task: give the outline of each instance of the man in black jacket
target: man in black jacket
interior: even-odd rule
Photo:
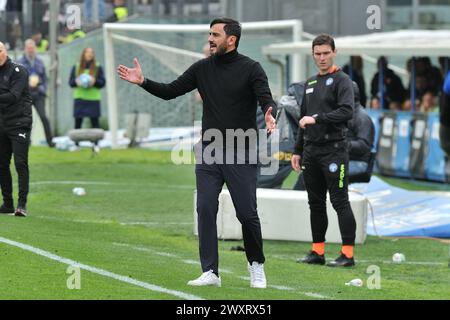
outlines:
[[[226,18],[212,20],[210,25],[209,42],[211,56],[195,63],[184,72],[178,79],[168,84],[155,82],[144,77],[137,59],[134,60],[135,68],[129,68],[120,64],[118,74],[122,79],[141,86],[150,93],[166,100],[172,99],[198,88],[203,102],[201,157],[197,159],[196,170],[198,227],[200,247],[200,257],[203,273],[199,278],[188,282],[188,285],[199,286],[222,286],[218,271],[218,248],[216,220],[218,208],[218,197],[224,183],[228,186],[238,218],[241,223],[251,281],[250,286],[256,288],[266,288],[266,280],[263,266],[264,258],[260,221],[257,214],[256,197],[257,164],[250,161],[252,149],[256,153],[256,147],[246,142],[243,150],[239,148],[236,160],[233,148],[229,148],[234,142],[236,132],[256,132],[256,110],[258,101],[264,111],[268,133],[275,129],[276,104],[273,100],[266,75],[259,63],[237,52],[241,33],[241,26],[237,21]],[[216,154],[212,162],[206,158],[211,145],[218,145],[218,140],[225,142],[221,149],[215,148]],[[244,152],[245,160],[240,157],[239,152]],[[213,136],[217,139],[211,142],[209,135]],[[221,137],[216,136],[217,132],[222,133]],[[216,153],[224,153],[220,158]],[[228,160],[223,164],[222,158]]]
[[[348,121],[348,129],[347,136],[349,155],[349,166],[348,175],[351,184],[353,178],[355,178],[367,172],[370,160],[371,160],[372,147],[374,142],[375,130],[374,125],[371,119],[360,102],[360,94],[358,85],[353,81],[354,98],[355,104],[352,120]],[[296,190],[305,190],[303,172],[301,172],[293,189]]]
[[[0,183],[3,199],[3,204],[0,208],[0,213],[15,213],[15,215],[24,217],[27,215],[26,208],[29,185],[28,153],[30,142],[30,137],[32,122],[32,114],[31,107],[32,103],[28,85],[28,72],[23,66],[13,63],[7,55],[7,51],[4,45],[0,41]],[[19,196],[17,209],[14,211],[14,204],[12,194],[12,179],[10,169],[10,162],[14,153],[14,162],[18,176],[19,188]]]
[[[348,121],[352,119],[354,104],[354,97],[352,83],[349,77],[334,64],[336,53],[334,40],[330,35],[322,34],[314,39],[312,45],[313,57],[319,70],[319,74],[307,80],[301,107],[300,126],[295,150],[291,160],[293,169],[298,172],[303,169],[311,214],[311,223],[313,243],[312,250],[301,262],[312,264],[325,264],[325,236],[328,225],[326,206],[326,195],[329,190],[331,202],[338,215],[338,219],[343,243],[341,254],[337,259],[329,263],[328,266],[354,266],[353,250],[356,232],[356,222],[348,198],[348,147],[346,138],[347,126]]]

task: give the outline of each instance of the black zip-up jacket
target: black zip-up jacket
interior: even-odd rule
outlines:
[[[302,155],[304,144],[310,144],[319,145],[337,141],[341,141],[346,139],[347,127],[348,120],[352,119],[354,104],[354,100],[353,85],[351,79],[342,70],[338,69],[335,72],[324,75],[316,75],[307,80],[301,107],[301,114],[300,119],[306,116],[311,116],[315,118],[317,124],[309,125],[304,129],[299,128],[294,154]]]
[[[203,100],[203,107],[202,130],[204,134],[207,129],[218,129],[223,133],[228,129],[256,129],[256,110],[258,101],[265,114],[270,105],[273,109],[271,114],[276,117],[277,109],[276,104],[273,100],[269,86],[267,76],[259,63],[241,54],[235,50],[220,56],[212,56],[201,60],[195,63],[173,82],[166,84],[153,81],[146,78],[141,86],[150,93],[162,99],[169,100],[185,94],[197,88]]]
[[[32,123],[32,102],[29,90],[28,79],[28,73],[25,67],[19,64],[14,63],[8,58],[4,65],[0,66],[0,125],[6,130],[20,128],[26,128],[31,129]]]

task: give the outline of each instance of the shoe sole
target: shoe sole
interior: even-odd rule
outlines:
[[[267,285],[263,286],[260,286],[250,285],[251,288],[262,289],[266,289],[267,287]]]
[[[17,217],[27,217],[26,213],[25,215],[21,213],[15,213],[13,214]]]
[[[221,287],[221,283],[217,284],[197,284],[188,282],[187,285],[192,286],[193,286],[199,287],[204,286],[219,287]]]
[[[341,265],[331,264],[327,264],[327,267],[337,268],[342,267],[340,268],[345,268],[354,267],[355,265],[356,264]]]
[[[303,261],[299,260],[299,261],[296,262],[299,263],[304,264],[315,265],[325,265],[325,262],[311,262]]]

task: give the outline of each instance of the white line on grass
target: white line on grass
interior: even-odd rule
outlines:
[[[186,264],[193,265],[200,265],[200,262],[194,260],[188,259],[184,260],[174,254],[165,252],[156,251],[152,249],[144,247],[138,246],[133,246],[128,244],[122,243],[118,243],[114,242],[113,245],[118,246],[127,247],[137,251],[141,251],[146,252],[165,257],[172,258],[180,259],[180,261]],[[229,270],[221,268],[219,268],[219,272],[221,273],[225,273],[232,274],[233,272]]]
[[[101,269],[80,263],[70,259],[64,258],[59,256],[35,247],[8,239],[0,237],[0,242],[13,246],[20,248],[55,261],[82,269],[96,274],[114,279],[123,282],[147,289],[153,291],[167,294],[175,296],[183,299],[192,300],[204,300],[197,296],[174,290],[169,289],[148,283],[136,280],[126,276],[116,274],[103,269]]]
[[[121,222],[120,225],[125,225],[125,226],[129,225],[133,226],[134,225],[151,226],[156,225],[191,225],[195,222]]]
[[[435,266],[446,265],[446,263],[436,262],[415,261],[407,261],[400,263],[394,263],[393,261],[385,260],[355,260],[356,263],[366,263],[375,264],[379,263],[388,264],[395,264],[393,265],[401,264],[414,265]],[[281,255],[275,254],[276,255],[271,255],[270,257],[282,260],[291,261],[292,261],[296,258],[289,256],[285,255]]]
[[[385,261],[369,260],[356,260],[357,263],[375,263],[392,264],[396,265],[398,264],[417,265],[431,266],[435,266],[446,265],[446,263],[436,262],[416,261],[405,261],[400,263],[396,263],[392,261],[384,260]]]
[[[328,297],[317,293],[309,292],[298,292],[301,294],[310,297],[320,299],[332,299]],[[291,287],[279,285],[270,285],[269,283],[268,287],[283,291],[294,291],[295,289]],[[250,277],[242,277],[242,276],[238,278],[240,278],[244,280],[250,280]]]
[[[29,183],[32,185],[57,185],[55,184],[63,185],[105,185],[112,186],[110,185],[125,186],[142,186],[158,188],[181,189],[191,190],[194,191],[195,189],[195,185],[184,185],[180,184],[176,185],[163,184],[153,183],[128,183],[118,182],[96,181],[34,181]]]
[[[118,243],[114,242],[113,245],[118,246],[127,247],[137,251],[143,251],[159,255],[163,255],[161,253],[150,248],[140,246],[136,246],[124,243]],[[199,261],[188,259],[182,259],[176,255],[165,253],[164,255],[167,257],[180,259],[181,262],[186,264],[193,265],[200,265]],[[310,297],[321,299],[332,299],[328,297],[317,293],[309,292],[298,292],[304,295]],[[295,291],[295,289],[291,287],[279,285],[273,285],[269,284],[268,287],[278,290],[283,291]],[[222,273],[235,274],[231,271],[226,269],[219,268],[219,272]],[[239,276],[237,277],[243,280],[250,281],[250,277],[246,276]]]
[[[69,221],[77,223],[106,224],[115,224],[117,223],[123,226],[136,226],[143,225],[141,226],[166,225],[192,225],[194,222],[128,222],[121,222],[110,220],[104,219],[106,220],[90,220],[76,219],[59,217],[49,216],[33,215],[33,217],[41,219],[60,221]]]

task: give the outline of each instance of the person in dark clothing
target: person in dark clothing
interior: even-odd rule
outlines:
[[[80,129],[82,126],[83,118],[89,117],[93,128],[100,128],[99,120],[101,113],[100,103],[101,101],[101,94],[100,89],[104,87],[106,83],[103,70],[101,66],[96,61],[94,50],[91,48],[85,48],[82,53],[80,58],[80,62],[73,66],[70,75],[69,84],[74,90],[74,107],[75,129]]]
[[[380,57],[378,61],[379,70],[380,68],[383,73],[384,77],[384,107],[382,107],[386,110],[400,110],[405,97],[405,90],[401,80],[395,73],[394,71],[388,68],[388,60],[384,57]],[[381,105],[381,95],[379,85],[379,77],[380,71],[378,71],[372,79],[371,84],[371,108],[379,108]]]
[[[125,0],[114,0],[113,3],[113,12],[112,16],[108,17],[105,22],[121,22],[126,19],[127,19],[128,15],[128,10],[127,5]]]
[[[424,75],[426,77],[427,83],[427,91],[430,91],[436,96],[441,92],[443,84],[443,78],[440,69],[432,64],[430,58],[428,57],[423,57],[421,58],[425,66],[425,70]]]
[[[17,216],[25,217],[27,214],[26,208],[29,189],[29,178],[28,153],[30,142],[30,136],[32,124],[32,112],[31,108],[32,102],[28,86],[28,71],[22,66],[12,62],[8,55],[4,44],[0,42],[0,183],[3,199],[3,203],[0,209],[0,213],[8,214],[13,212]],[[17,208],[14,210],[12,179],[10,168],[10,161],[14,153],[14,162],[18,176],[19,193],[18,204]]]
[[[439,134],[441,147],[445,154],[446,165],[445,166],[446,178],[447,182],[450,182],[450,70],[445,78],[441,96],[440,105],[440,129]]]
[[[360,104],[364,107],[366,107],[367,100],[366,91],[366,87],[363,72],[363,61],[361,56],[350,56],[350,63],[345,65],[342,69],[353,81],[357,83],[359,89],[360,95]]]
[[[197,279],[188,282],[188,285],[199,286],[211,285],[220,286],[221,282],[218,272],[218,248],[216,218],[218,209],[218,197],[225,182],[228,187],[237,213],[237,217],[241,223],[252,287],[259,288],[266,288],[266,280],[263,265],[264,259],[260,220],[257,214],[256,195],[257,163],[252,164],[247,157],[252,150],[249,142],[244,148],[246,160],[241,165],[234,157],[228,158],[230,150],[234,151],[230,144],[237,136],[229,136],[229,131],[242,130],[256,133],[256,110],[258,101],[263,110],[268,134],[275,129],[276,106],[269,89],[267,76],[259,63],[237,52],[241,33],[241,26],[237,21],[226,18],[212,20],[210,26],[209,41],[211,56],[195,63],[184,72],[178,79],[168,84],[158,83],[143,77],[138,60],[134,59],[135,69],[120,65],[117,69],[121,79],[140,85],[148,92],[166,100],[175,98],[197,88],[203,101],[202,138],[196,149],[196,158],[197,203],[200,258],[203,274]],[[213,161],[207,158],[207,151],[212,144],[220,147],[215,148],[216,153],[223,153],[227,160],[224,164],[217,155]],[[214,132],[220,132],[221,136],[213,135],[216,139],[212,143],[209,137]],[[226,147],[218,142],[224,138]]]
[[[363,107],[360,103],[360,98],[358,85],[353,81],[354,98],[355,104],[352,120],[348,121],[348,129],[347,136],[349,156],[349,168],[348,173],[349,179],[362,174],[366,172],[368,168],[375,136],[375,128],[371,119]],[[301,172],[293,189],[296,190],[305,190],[303,172]]]
[[[355,240],[356,222],[348,198],[348,144],[346,138],[347,124],[352,118],[354,106],[354,98],[352,82],[348,76],[333,63],[336,53],[334,40],[330,35],[322,34],[315,38],[312,43],[313,57],[320,73],[308,79],[301,107],[300,128],[294,153],[291,160],[293,169],[298,172],[302,169],[304,176],[311,214],[311,223],[313,243],[311,252],[298,262],[313,264],[325,264],[325,236],[328,225],[326,206],[326,195],[329,190],[331,202],[338,215],[338,219],[343,243],[341,254],[337,259],[326,264],[333,267],[340,266],[354,266],[353,249]]]
[[[9,49],[14,50],[21,40],[21,36],[23,32],[23,14],[22,16],[23,8],[23,1],[19,1],[15,0],[15,1],[8,0],[6,3],[6,26],[2,26],[2,30],[5,27],[7,36],[7,41],[9,44]]]
[[[47,87],[47,79],[45,67],[43,62],[37,55],[35,42],[31,39],[25,40],[25,54],[19,61],[27,70],[29,74],[29,87],[32,100],[36,110],[42,122],[48,146],[53,147],[56,145],[52,142],[52,134],[49,121],[46,115],[45,107],[45,103]]]

